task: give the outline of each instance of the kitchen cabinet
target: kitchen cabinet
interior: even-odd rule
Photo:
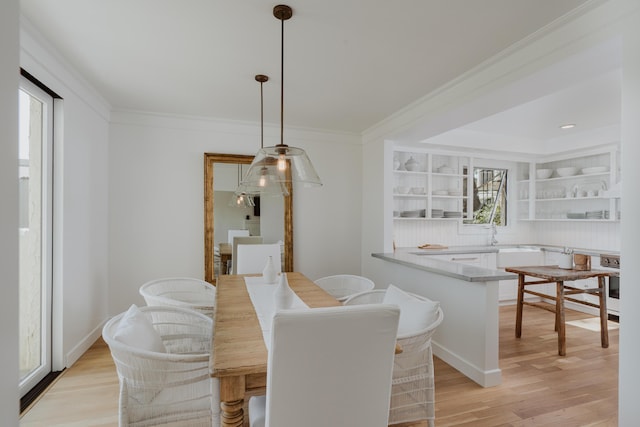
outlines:
[[[490,269],[496,269],[496,257],[494,252],[483,252],[479,253],[473,252],[475,253],[450,254],[434,255],[424,255],[436,259],[468,265]]]
[[[394,208],[393,217],[397,220],[414,220],[418,219],[441,220],[462,220],[465,195],[463,168],[463,158],[459,156],[396,150],[394,154],[394,186],[393,190]]]
[[[620,201],[619,188],[621,179],[620,164],[620,152],[616,146],[599,149],[589,153],[566,155],[548,160],[521,164],[518,170],[517,186],[518,202],[518,216],[520,220],[545,221],[620,221]]]

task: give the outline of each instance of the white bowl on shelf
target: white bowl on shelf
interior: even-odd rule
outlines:
[[[553,169],[537,169],[536,171],[536,175],[537,179],[546,179],[550,177],[553,173]]]
[[[433,195],[440,195],[445,196],[449,194],[447,190],[434,190],[433,193]]]
[[[585,175],[592,174],[603,173],[608,172],[609,168],[606,166],[598,166],[594,167],[589,167],[581,169],[581,173]]]
[[[425,188],[423,187],[412,187],[411,189],[411,193],[417,195],[424,195],[425,193]]]
[[[395,189],[396,193],[401,194],[408,194],[410,190],[410,187],[404,186],[397,186]]]
[[[579,170],[577,167],[564,167],[562,168],[558,168],[557,167],[556,172],[560,177],[564,177],[573,176],[577,174]]]

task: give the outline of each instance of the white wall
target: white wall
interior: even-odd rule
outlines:
[[[203,156],[204,152],[255,154],[259,147],[259,124],[254,124],[117,112],[112,115],[109,155],[109,214],[110,234],[109,251],[111,288],[110,297],[112,314],[125,310],[131,303],[143,303],[138,291],[139,285],[154,278],[172,276],[189,276],[202,278],[204,274],[203,213]],[[294,188],[294,268],[313,279],[338,272],[360,273],[360,201],[361,151],[360,138],[352,136],[288,129],[285,133],[285,143],[306,149],[324,184],[321,188]],[[265,145],[276,144],[279,138],[278,127],[265,126]]]
[[[533,230],[531,243],[535,243],[578,248],[587,248],[605,251],[620,251],[621,245],[621,222],[608,223],[604,222],[572,222],[568,221],[562,222],[545,221],[533,223]]]
[[[623,77],[622,122],[622,168],[624,175],[622,186],[622,243],[622,276],[630,279],[624,279],[623,290],[623,297],[620,302],[621,316],[619,369],[619,427],[636,426],[640,417],[640,408],[637,397],[637,387],[640,382],[640,368],[638,364],[638,354],[640,354],[640,342],[637,331],[640,324],[640,311],[636,302],[640,299],[640,287],[634,283],[640,275],[640,265],[637,261],[640,257],[640,229],[636,214],[640,211],[640,199],[637,186],[640,181],[640,169],[637,164],[640,157],[640,71],[640,29],[637,24],[640,20],[640,8],[636,8],[635,13],[629,14],[625,22],[623,63],[624,67]]]
[[[4,426],[18,426],[19,401],[18,384],[19,379],[18,348],[18,172],[17,164],[18,152],[18,91],[19,43],[18,20],[19,0],[7,0],[0,3],[0,85],[0,197],[2,201],[0,205],[0,266],[2,293],[0,300],[0,340],[2,347],[0,355],[0,415]]]
[[[107,216],[107,183],[109,105],[57,55],[55,50],[31,26],[28,22],[23,20],[20,24],[20,66],[62,97],[62,117],[57,116],[54,150],[54,265],[54,333],[54,359],[64,366],[72,365],[101,333],[101,327],[108,315],[108,298],[107,243],[108,239]]]

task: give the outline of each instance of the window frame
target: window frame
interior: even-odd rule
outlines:
[[[518,165],[518,161],[514,160],[502,160],[470,156],[465,159],[462,165],[469,170],[473,170],[477,168],[492,169],[502,169],[507,171],[507,225],[503,226],[497,226],[498,233],[502,235],[512,234],[514,231],[514,226],[517,216],[517,202],[517,194],[514,194],[515,180]],[[458,231],[460,235],[486,235],[488,229],[492,228],[490,224],[479,224],[465,223],[464,220],[459,222]],[[472,186],[469,181],[464,195],[472,197]]]

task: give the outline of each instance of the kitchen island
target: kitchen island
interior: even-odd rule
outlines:
[[[499,336],[499,291],[500,281],[517,281],[518,276],[495,268],[495,257],[500,253],[508,256],[518,252],[538,251],[560,253],[563,248],[558,246],[531,244],[503,245],[453,246],[440,249],[397,248],[393,253],[373,253],[372,257],[378,260],[379,285],[391,283],[403,289],[440,302],[444,313],[444,320],[435,332],[432,342],[434,354],[482,386],[488,387],[500,384],[501,376],[498,360]],[[467,265],[465,260],[474,259],[478,257],[493,257],[494,264]],[[596,256],[603,252],[613,252],[591,249],[573,248],[574,253]],[[463,262],[451,262],[440,258],[455,259]]]
[[[515,279],[516,275],[499,270],[485,268],[434,259],[429,256],[413,254],[416,250],[403,249],[390,253],[375,253],[371,255],[383,264],[382,269],[389,282],[407,291],[422,295],[432,300],[439,301],[444,313],[444,319],[437,329],[432,340],[433,351],[435,355],[483,387],[489,387],[501,384],[501,372],[498,362],[499,337],[498,332],[499,324],[498,289],[499,281]]]

